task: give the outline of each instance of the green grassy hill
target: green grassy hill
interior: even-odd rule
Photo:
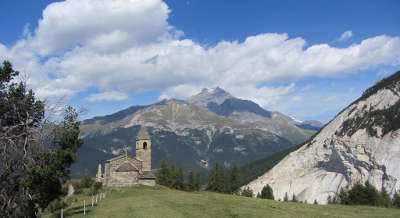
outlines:
[[[374,207],[358,206],[325,205],[313,205],[297,203],[291,203],[229,195],[209,192],[196,192],[192,193],[174,190],[159,186],[153,187],[142,187],[125,188],[106,191],[106,199],[102,200],[98,205],[92,208],[88,207],[86,217],[171,217],[175,218],[180,217],[400,217],[400,209],[390,209]],[[77,195],[77,201],[64,211],[64,217],[84,217],[82,205],[83,199],[90,203],[90,196]]]

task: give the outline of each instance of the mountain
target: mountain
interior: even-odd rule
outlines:
[[[305,141],[312,133],[312,131],[317,131],[320,129],[315,125],[318,121],[303,124],[290,117],[278,112],[267,111],[254,102],[237,98],[228,93],[224,90],[218,87],[214,88],[204,89],[198,94],[191,97],[188,101],[192,104],[200,106],[208,109],[219,115],[224,116],[243,123],[250,123],[260,129],[271,132],[287,139],[296,144],[300,141]]]
[[[257,194],[267,183],[273,188],[275,199],[283,199],[286,192],[290,196],[296,195],[298,200],[310,202],[326,203],[328,197],[337,195],[341,188],[348,189],[358,182],[364,183],[368,181],[379,190],[385,188],[392,196],[400,187],[400,171],[398,167],[400,160],[400,71],[379,82],[364,92],[362,96],[342,111],[313,137],[297,150],[291,153],[265,174],[250,182],[247,186]]]
[[[268,112],[252,102],[235,98],[220,88],[213,89],[205,89],[198,95],[194,96],[187,101],[171,99],[162,101],[151,105],[131,107],[113,114],[101,117],[97,117],[83,121],[81,127],[81,136],[84,140],[84,144],[78,152],[78,162],[72,166],[72,176],[79,177],[86,175],[95,175],[98,163],[121,153],[123,146],[128,144],[129,154],[135,154],[135,148],[131,145],[135,145],[135,137],[141,124],[147,126],[152,139],[152,163],[154,168],[158,167],[163,159],[181,166],[188,170],[197,170],[205,172],[214,162],[219,162],[229,166],[233,163],[242,165],[294,146],[308,139],[316,131],[299,128],[294,123],[285,122],[286,118],[278,118],[277,112]],[[230,106],[224,106],[226,111],[233,111],[224,115],[211,110],[206,106],[211,102],[217,103],[236,102]],[[254,117],[254,119],[241,120],[237,118],[238,113],[246,113],[248,117]],[[259,117],[264,117],[258,122]]]

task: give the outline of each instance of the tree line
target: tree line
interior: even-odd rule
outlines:
[[[365,205],[385,207],[395,207],[400,208],[400,193],[395,193],[392,199],[384,187],[380,192],[372,185],[368,181],[364,184],[358,183],[353,186],[350,190],[346,191],[342,188],[338,195],[333,197],[329,196],[327,200],[329,204],[334,204],[355,205]]]
[[[161,164],[161,166],[157,173],[156,182],[158,184],[166,186],[172,188],[180,190],[191,191],[196,191],[200,190],[201,185],[200,178],[200,174],[197,172],[190,171],[188,174],[186,180],[185,178],[184,171],[182,167],[176,167],[176,166],[172,164],[168,165],[164,159]]]

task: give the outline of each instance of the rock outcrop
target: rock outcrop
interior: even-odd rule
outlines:
[[[268,172],[246,185],[256,193],[260,192],[267,183],[273,188],[275,199],[283,199],[286,193],[290,200],[294,194],[301,201],[306,201],[310,203],[317,202],[323,204],[327,203],[328,196],[334,197],[342,188],[347,189],[351,188],[355,183],[368,181],[379,190],[384,187],[392,196],[400,187],[400,71],[381,81],[369,89],[357,100],[341,112],[309,141],[300,148],[286,157],[272,169]]]

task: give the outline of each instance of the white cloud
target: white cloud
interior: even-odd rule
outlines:
[[[112,101],[122,101],[127,99],[128,97],[128,95],[127,94],[115,91],[107,91],[100,93],[96,93],[92,94],[86,99],[91,102]]]
[[[264,106],[276,104],[283,96],[293,92],[295,85],[290,81],[309,76],[327,77],[341,74],[352,73],[382,65],[400,66],[400,37],[382,35],[365,39],[359,43],[343,48],[338,48],[325,44],[306,45],[306,40],[302,38],[290,38],[287,34],[267,33],[247,37],[243,42],[233,41],[222,41],[213,46],[205,46],[183,36],[183,32],[176,29],[168,23],[169,7],[161,0],[142,1],[138,0],[119,0],[111,1],[89,0],[68,0],[64,2],[53,3],[47,6],[37,28],[30,34],[26,33],[25,37],[9,48],[0,43],[0,58],[12,61],[18,70],[29,73],[29,84],[36,90],[38,95],[43,98],[62,96],[72,96],[93,87],[104,93],[111,93],[106,90],[119,90],[124,93],[152,90],[162,91],[160,98],[173,97],[186,98],[204,87],[221,86],[236,96],[253,100]],[[266,84],[278,80],[289,81],[289,85],[272,87]]]
[[[348,31],[343,32],[338,40],[340,41],[344,41],[352,37],[353,35],[352,31],[348,30]]]

